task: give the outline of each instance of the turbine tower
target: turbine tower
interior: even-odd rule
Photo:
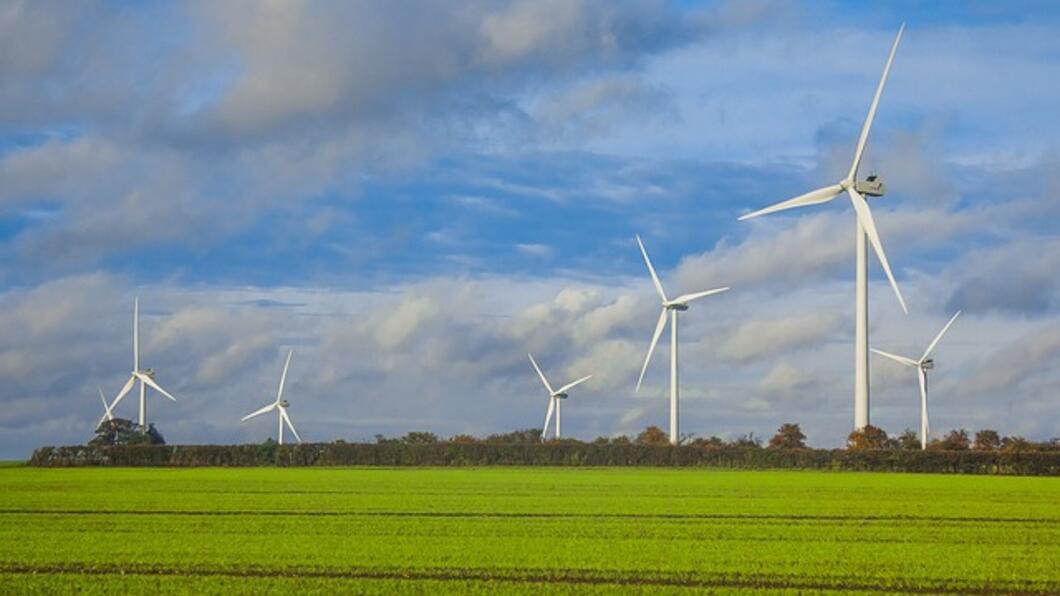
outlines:
[[[917,369],[921,398],[921,429],[920,433],[922,449],[926,449],[929,433],[928,408],[927,371],[934,368],[934,360],[928,357],[937,344],[959,315],[961,311],[957,312],[941,330],[929,345],[919,360],[897,355],[873,348],[872,351],[880,355],[900,363]]]
[[[151,387],[172,401],[177,400],[154,381],[155,373],[152,369],[141,369],[139,355],[139,319],[138,296],[134,303],[133,350],[133,369],[130,377],[111,405],[109,410],[114,410],[118,404],[131,390],[138,380],[139,382],[139,424],[142,432],[146,433],[147,428],[146,419],[146,387]]]
[[[546,389],[549,395],[549,402],[542,434],[542,440],[546,437],[551,418],[554,410],[556,415],[555,422],[555,433],[554,437],[557,439],[561,438],[561,400],[569,398],[567,392],[574,387],[592,378],[592,375],[588,375],[561,387],[557,390],[553,390],[550,384],[531,354],[527,354],[542,383]]]
[[[858,180],[857,176],[869,134],[893,60],[904,30],[903,23],[894,42],[859,137],[853,161],[845,178],[833,185],[821,188],[742,216],[738,219],[743,220],[787,209],[829,202],[841,194],[847,194],[856,214],[856,278],[855,349],[854,426],[857,431],[870,424],[869,406],[868,343],[868,294],[866,237],[871,244],[894,291],[902,310],[908,315],[908,310],[892,272],[884,251],[869,207],[864,196],[882,197],[885,191],[883,181],[873,174],[865,180]]]
[[[636,238],[654,285],[662,301],[660,315],[637,384],[637,392],[640,388],[647,368],[659,339],[666,325],[668,313],[671,322],[670,354],[670,444],[677,445],[679,440],[678,379],[678,312],[688,310],[688,303],[697,299],[726,291],[728,286],[705,291],[681,295],[672,300],[668,299],[643,244],[638,234]]]
[[[300,444],[302,442],[286,411],[290,403],[282,398],[287,374],[293,351],[289,350],[280,380],[277,396],[275,401],[250,414],[240,419],[244,421],[269,412],[275,409],[278,410],[278,438],[277,443],[282,446],[284,442],[284,423],[288,426]]]

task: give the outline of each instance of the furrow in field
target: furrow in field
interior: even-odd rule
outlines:
[[[620,586],[650,586],[706,589],[719,588],[788,590],[822,590],[891,593],[912,593],[1011,594],[1037,595],[1054,594],[1060,591],[1060,584],[998,581],[977,585],[958,579],[867,581],[863,578],[838,576],[811,577],[774,574],[743,574],[721,575],[668,574],[650,571],[630,573],[605,573],[575,569],[553,569],[546,572],[534,569],[502,568],[480,569],[453,568],[409,569],[359,568],[324,570],[271,569],[250,568],[240,569],[223,569],[204,567],[37,565],[18,565],[0,564],[0,575],[187,576],[200,577],[342,579],[396,580],[401,581],[481,581],[554,585],[605,584]]]

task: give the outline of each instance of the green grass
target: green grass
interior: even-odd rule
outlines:
[[[945,591],[1060,592],[1060,478],[642,469],[514,468],[458,469],[42,469],[0,467],[0,593],[108,592],[261,593],[290,591],[400,593],[552,592],[611,593],[767,590],[798,592],[836,590],[874,592]]]

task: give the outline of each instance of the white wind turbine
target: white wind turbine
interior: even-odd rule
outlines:
[[[929,433],[928,408],[927,371],[934,368],[934,359],[927,358],[943,336],[959,315],[961,311],[957,312],[941,330],[929,345],[919,360],[897,355],[876,349],[871,351],[900,363],[917,369],[919,383],[921,395],[921,429],[920,433],[922,449],[926,449]]]
[[[97,424],[97,429],[106,421],[110,421],[114,419],[111,406],[108,403],[101,388],[97,387],[102,404],[104,408],[105,412]]]
[[[636,238],[654,285],[662,301],[662,309],[637,384],[637,392],[640,388],[647,368],[659,339],[666,325],[668,312],[671,320],[670,353],[670,444],[677,445],[679,438],[678,399],[678,312],[688,310],[688,303],[697,299],[726,291],[728,286],[705,291],[681,295],[672,300],[668,299],[639,235]]]
[[[109,408],[110,412],[114,410],[118,404],[131,390],[136,382],[139,381],[139,424],[142,432],[146,433],[146,387],[151,387],[172,401],[176,401],[174,397],[157,384],[154,379],[155,373],[152,369],[141,369],[139,355],[139,319],[138,296],[134,304],[133,348],[134,364],[130,377]]]
[[[527,354],[541,381],[548,392],[549,396],[549,403],[542,433],[542,439],[544,439],[547,432],[552,415],[554,410],[556,415],[555,424],[555,439],[561,438],[561,400],[568,398],[567,391],[580,384],[590,379],[593,375],[588,375],[561,387],[557,390],[553,390],[550,384],[531,354]]]
[[[875,174],[864,180],[857,180],[858,169],[861,163],[867,140],[893,60],[904,30],[903,23],[894,42],[859,137],[853,161],[845,178],[833,185],[821,188],[742,216],[738,219],[743,220],[787,209],[829,202],[844,193],[848,195],[856,214],[856,309],[855,324],[855,430],[869,425],[868,334],[868,297],[866,236],[871,243],[904,312],[908,311],[885,254],[869,207],[864,196],[883,196],[885,189],[882,182]]]
[[[290,403],[282,398],[288,369],[293,352],[293,350],[289,350],[283,370],[278,390],[277,396],[275,401],[250,414],[241,418],[241,421],[245,421],[257,416],[267,413],[275,409],[278,410],[278,438],[277,443],[283,446],[284,438],[284,424],[286,424],[299,442],[302,442],[287,413],[287,408]]]

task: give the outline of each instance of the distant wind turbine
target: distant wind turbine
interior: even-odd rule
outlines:
[[[146,387],[151,387],[172,401],[177,400],[154,381],[155,373],[152,369],[140,369],[139,346],[139,310],[137,297],[134,304],[133,347],[134,365],[130,377],[108,410],[113,411],[121,400],[131,391],[135,383],[139,380],[139,424],[142,432],[146,433],[147,428],[146,421]]]
[[[640,388],[647,368],[659,339],[666,325],[668,312],[670,316],[671,327],[670,358],[670,444],[677,445],[679,438],[678,389],[678,312],[688,310],[688,303],[697,299],[727,291],[728,286],[705,291],[681,295],[672,300],[668,299],[654,268],[649,258],[643,243],[638,234],[636,238],[654,285],[662,301],[662,309],[637,384],[637,392]]]
[[[105,421],[109,421],[113,420],[113,415],[111,407],[108,403],[101,388],[97,387],[102,404],[104,408],[105,412],[97,424],[97,428],[102,425]]]
[[[792,208],[829,202],[844,193],[848,195],[856,215],[856,284],[855,345],[855,388],[854,392],[855,410],[855,429],[862,429],[869,423],[868,334],[868,294],[866,237],[870,241],[903,311],[908,311],[885,254],[869,207],[864,196],[882,197],[886,189],[881,181],[875,174],[862,181],[857,180],[858,171],[881,96],[898,46],[904,31],[903,23],[894,42],[859,137],[853,161],[845,178],[830,186],[820,188],[796,197],[744,215],[738,219],[743,220]]]
[[[289,350],[280,380],[277,396],[275,401],[248,415],[243,417],[240,421],[245,421],[255,417],[269,412],[275,409],[278,410],[278,438],[277,443],[283,446],[284,438],[284,423],[288,426],[300,444],[302,442],[286,411],[289,406],[289,402],[283,399],[283,393],[287,374],[293,351]]]
[[[553,390],[550,384],[531,354],[527,354],[542,383],[546,389],[549,395],[549,403],[543,428],[542,435],[542,440],[546,437],[553,412],[554,410],[556,415],[555,422],[555,439],[561,438],[561,400],[569,398],[567,392],[574,387],[592,378],[592,375],[588,375],[561,387],[557,390]]]
[[[921,395],[921,441],[922,449],[926,449],[929,435],[928,406],[927,371],[934,368],[934,360],[928,357],[937,344],[959,315],[961,311],[957,312],[941,330],[929,345],[919,360],[897,355],[873,348],[872,351],[880,355],[900,363],[917,369],[919,383]]]

